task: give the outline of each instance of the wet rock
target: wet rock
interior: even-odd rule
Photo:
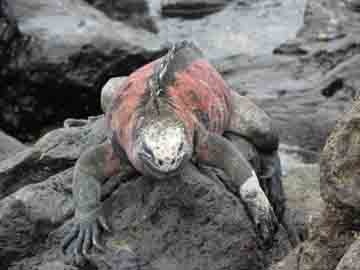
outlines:
[[[170,0],[161,0],[161,11],[164,16],[170,16],[193,17],[200,17],[220,10],[226,6],[229,1],[227,0]]]
[[[117,1],[95,0],[85,0],[99,10],[103,11],[106,15],[115,20],[121,21],[136,27],[140,27],[152,32],[156,33],[158,32],[158,28],[154,19],[150,16],[148,2],[144,0],[129,0]]]
[[[59,1],[55,0],[38,0],[30,2],[23,0],[2,1],[2,11],[6,19],[6,30],[1,37],[4,41],[0,42],[6,47],[0,80],[2,85],[0,122],[5,131],[29,139],[28,134],[38,137],[44,126],[57,124],[67,117],[78,117],[82,115],[89,115],[101,110],[98,99],[102,85],[106,82],[109,77],[125,75],[160,55],[163,51],[160,41],[154,34],[139,28],[131,27],[119,21],[111,20],[102,13],[81,0],[72,1],[68,0]]]
[[[340,208],[349,208],[358,211],[360,204],[359,173],[359,169],[357,165],[359,161],[360,151],[359,142],[358,144],[360,128],[359,122],[360,112],[360,102],[358,99],[354,104],[352,109],[348,112],[340,119],[328,140],[321,157],[321,192],[322,196],[327,202]]]
[[[1,131],[0,132],[0,162],[10,156],[16,154],[16,153],[26,149],[26,146],[14,138],[8,135]]]

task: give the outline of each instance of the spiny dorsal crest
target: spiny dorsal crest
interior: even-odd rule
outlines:
[[[150,86],[151,96],[155,97],[159,97],[165,95],[167,87],[175,80],[175,73],[185,68],[189,62],[197,58],[202,57],[202,52],[196,46],[193,42],[187,41],[181,41],[173,44],[167,54],[162,58],[160,62],[156,67],[152,77],[150,81]]]

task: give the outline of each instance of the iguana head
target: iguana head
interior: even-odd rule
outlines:
[[[160,179],[172,176],[178,173],[180,170],[192,156],[192,143],[188,142],[185,130],[185,126],[179,121],[172,119],[161,119],[163,120],[149,121],[144,123],[138,134],[135,147],[136,151],[137,159],[141,164],[144,174]]]

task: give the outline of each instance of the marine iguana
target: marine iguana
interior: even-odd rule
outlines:
[[[73,194],[75,202],[75,225],[62,244],[64,254],[71,247],[71,252],[78,257],[87,257],[91,246],[103,249],[99,239],[101,230],[110,230],[100,202],[101,182],[106,178],[123,171],[136,171],[153,178],[162,179],[174,176],[191,163],[200,163],[213,166],[223,170],[231,179],[231,183],[236,189],[263,241],[271,240],[278,226],[278,220],[268,199],[261,187],[253,168],[237,149],[222,135],[226,132],[237,134],[249,139],[259,150],[272,156],[278,150],[278,137],[268,116],[247,98],[239,95],[227,85],[220,75],[204,57],[200,49],[191,42],[184,41],[175,44],[165,56],[146,65],[132,73],[121,85],[107,84],[104,91],[111,94],[112,98],[102,97],[105,101],[107,123],[111,134],[109,140],[99,145],[94,146],[84,152],[76,163],[73,182]]]

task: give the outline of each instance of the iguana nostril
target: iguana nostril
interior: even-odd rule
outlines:
[[[158,162],[159,165],[162,166],[164,162],[163,161],[159,159]]]
[[[183,149],[184,144],[182,141],[180,145],[179,144],[178,153],[180,153]]]

